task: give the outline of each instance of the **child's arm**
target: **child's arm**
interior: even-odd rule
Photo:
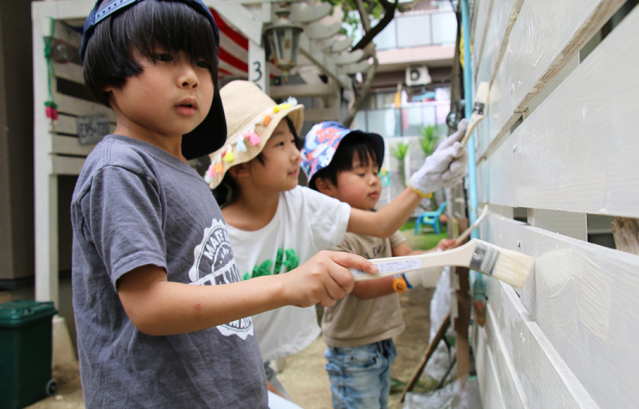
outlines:
[[[440,144],[434,153],[426,159],[423,166],[411,177],[409,185],[400,195],[378,212],[369,212],[352,208],[347,230],[354,233],[385,238],[389,237],[405,223],[423,198],[442,188],[451,187],[459,183],[467,172],[468,154],[465,148],[459,142],[463,137],[468,123],[463,119],[458,126],[458,131],[450,136]]]
[[[168,281],[164,269],[153,265],[147,265],[137,268],[122,276],[117,283],[118,294],[128,316],[135,326],[142,332],[149,335],[170,335],[202,330],[287,305],[306,307],[319,303],[323,306],[332,306],[336,300],[351,292],[354,282],[348,267],[356,267],[372,273],[378,269],[373,264],[361,257],[353,254],[330,252],[321,252],[296,269],[285,274],[255,278],[241,282],[223,285],[197,286]]]
[[[362,300],[375,298],[388,295],[394,293],[393,284],[393,277],[385,277],[380,279],[356,282],[353,289],[352,294]],[[393,257],[422,254],[433,251],[437,249],[445,250],[453,246],[456,240],[452,239],[443,239],[439,242],[438,246],[432,249],[423,251],[418,250],[414,250],[405,242],[402,243],[392,248]]]

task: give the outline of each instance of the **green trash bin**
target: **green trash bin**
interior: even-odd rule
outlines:
[[[41,399],[56,392],[57,385],[51,376],[52,352],[52,316],[57,313],[52,302],[18,301],[11,301],[4,303],[0,303],[0,409],[13,409],[22,408]]]

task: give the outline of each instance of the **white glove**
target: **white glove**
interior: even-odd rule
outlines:
[[[419,194],[424,197],[442,188],[449,188],[458,184],[468,171],[468,153],[465,147],[459,142],[464,136],[468,123],[465,118],[458,124],[458,130],[443,141],[438,147],[433,154],[426,158],[423,166],[410,177],[410,187]]]

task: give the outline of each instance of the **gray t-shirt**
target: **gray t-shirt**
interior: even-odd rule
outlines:
[[[169,408],[267,408],[267,391],[261,356],[250,317],[205,330],[172,336],[148,336],[137,330],[124,311],[116,290],[117,281],[121,276],[138,267],[150,264],[165,268],[169,281],[198,285],[218,285],[240,281],[222,214],[204,180],[188,165],[153,145],[119,135],[108,135],[88,156],[75,188],[71,208],[74,237],[73,244],[73,300],[78,337],[78,349],[86,407]]]

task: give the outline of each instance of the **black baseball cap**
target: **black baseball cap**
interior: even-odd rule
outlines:
[[[196,127],[193,131],[183,136],[182,143],[182,154],[188,159],[192,159],[207,155],[221,148],[226,140],[227,129],[223,106],[216,83],[215,90],[211,108],[208,114],[201,124]],[[115,13],[145,0],[116,0],[109,2],[102,0],[97,0],[96,4],[85,21],[80,52],[80,57],[83,64],[88,42],[96,27],[99,23]],[[172,0],[176,2],[186,4],[205,17],[211,23],[217,47],[216,51],[219,65],[219,53],[220,39],[218,27],[212,14],[202,0]],[[100,7],[105,2],[107,3]]]

